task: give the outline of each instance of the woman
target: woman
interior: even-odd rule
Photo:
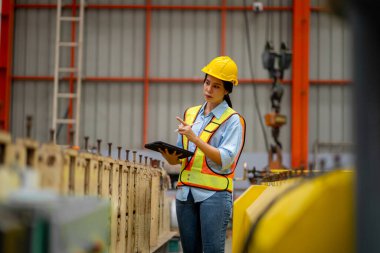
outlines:
[[[244,144],[245,132],[245,123],[243,118],[233,110],[229,94],[238,83],[237,76],[238,72],[237,65],[229,56],[221,56],[215,58],[201,70],[206,74],[204,81],[203,92],[205,104],[187,109],[184,115],[184,119],[176,118],[181,123],[178,127],[178,137],[177,146],[194,152],[194,156],[179,160],[177,153],[169,154],[167,150],[161,152],[165,159],[171,164],[182,164],[181,170],[178,181],[178,190],[176,196],[176,210],[182,246],[185,253],[200,252],[224,252],[226,232],[227,225],[232,211],[232,197],[234,170]]]

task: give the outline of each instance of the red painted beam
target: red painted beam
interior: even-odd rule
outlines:
[[[140,77],[92,77],[91,76],[83,78],[82,82],[115,82],[138,83],[143,83],[146,78]],[[198,83],[202,82],[203,78],[175,78],[149,77],[149,82],[152,83]],[[343,85],[341,86],[347,85],[353,82],[350,80],[309,80],[310,85],[338,86]],[[13,76],[11,80],[20,81],[53,81],[55,77],[51,76]],[[273,80],[269,79],[252,79],[243,78],[239,79],[239,84],[271,84]],[[291,85],[291,80],[283,80],[281,84]],[[63,77],[62,79],[69,82],[69,77]],[[75,81],[77,79],[74,77]]]
[[[55,4],[15,4],[15,8],[18,9],[57,9],[57,5]],[[73,7],[73,5],[71,4],[64,4],[63,3],[62,8],[67,8],[72,9]],[[79,8],[79,5],[74,6],[75,8]]]
[[[6,0],[2,2],[1,18],[0,51],[0,129],[9,130],[10,101],[11,89],[11,76],[12,70],[13,48],[13,42],[14,20],[14,0]]]
[[[310,7],[310,10],[313,12],[331,12],[328,8],[324,7]]]
[[[144,82],[146,78],[142,77],[86,77],[82,79],[84,80],[82,81],[97,82],[122,82],[137,83]]]
[[[206,6],[198,5],[200,6],[177,5],[152,5],[149,9],[156,10],[183,10],[204,11],[202,10],[211,11],[222,11],[223,9],[231,11],[237,11],[252,10],[252,6],[224,6],[226,7],[220,6]],[[88,5],[88,8],[95,9],[145,9],[148,8],[144,5]],[[266,6],[263,11],[291,11],[293,7],[277,6]]]
[[[352,83],[352,81],[350,80],[310,80],[310,85],[324,85],[328,86],[335,85],[347,85]]]
[[[293,55],[292,78],[292,101],[291,116],[292,120],[291,133],[291,166],[294,168],[306,167],[308,164],[308,125],[309,75],[309,45],[310,23],[310,0],[294,0],[293,3],[294,7],[293,12]]]
[[[122,5],[100,4],[88,4],[85,9],[140,9],[145,10],[143,9],[158,10],[190,10],[201,11],[205,10],[212,11],[220,11],[224,10],[233,11],[237,11],[252,10],[252,6],[209,6],[199,5],[195,6],[185,5],[151,5],[148,7],[145,5],[130,5],[126,4]],[[53,4],[16,4],[15,7],[22,9],[55,9],[57,5]],[[280,6],[264,6],[264,11],[292,11],[292,7]],[[71,5],[65,5],[64,8],[72,8]],[[322,8],[313,7],[316,11],[322,9]],[[79,9],[79,4],[75,6]]]
[[[142,148],[146,142],[147,143],[148,134],[149,120],[148,118],[149,114],[149,87],[150,57],[150,45],[151,37],[150,39],[151,31],[151,0],[146,0],[146,4],[147,8],[146,7],[145,34],[145,58],[144,81],[144,94],[143,103],[144,101],[143,108],[143,125]]]

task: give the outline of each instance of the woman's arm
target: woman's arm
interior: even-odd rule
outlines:
[[[180,118],[176,117],[179,122],[182,124],[178,126],[178,133],[184,135],[199,148],[200,148],[205,155],[214,162],[219,165],[222,165],[221,157],[219,149],[207,143],[202,140],[197,136],[195,134],[192,130],[190,125],[189,125]]]
[[[214,162],[219,165],[222,165],[221,155],[219,149],[214,147],[211,145],[201,140],[197,135],[194,140],[188,139],[191,141],[200,149],[202,150],[202,151],[205,155],[206,156]]]

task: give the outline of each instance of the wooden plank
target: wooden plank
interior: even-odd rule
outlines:
[[[127,199],[128,179],[128,172],[127,165],[125,162],[119,161],[120,168],[119,169],[120,176],[119,177],[119,185],[120,185],[118,201],[120,204],[120,211],[118,215],[118,232],[117,234],[118,238],[116,242],[116,252],[126,252],[126,246],[127,236],[126,232],[127,224],[127,210],[126,212],[128,197]]]
[[[98,163],[97,156],[93,154],[86,152],[82,153],[81,154],[81,155],[85,161],[86,165],[85,170],[85,194],[91,196],[97,196],[98,194]]]
[[[167,199],[166,194],[166,190],[168,189],[169,185],[168,177],[167,173],[164,169],[160,169],[161,174],[160,183],[160,197],[159,210],[160,214],[159,221],[159,237],[163,235],[169,231],[170,229],[170,200]]]
[[[106,159],[99,154],[95,156],[98,163],[97,169],[98,167],[98,173],[97,190],[97,194],[100,198],[102,190],[102,182],[103,172],[104,168],[103,167],[104,159]]]
[[[69,149],[65,149],[63,150],[64,156],[64,163],[63,168],[61,172],[61,179],[60,190],[61,194],[66,195],[72,195],[74,192],[74,181],[73,176],[74,178],[74,172],[76,164],[78,153],[76,150]]]
[[[103,158],[102,165],[100,168],[100,174],[99,172],[100,180],[100,190],[99,195],[100,197],[109,198],[110,194],[110,174],[111,162],[113,161],[108,158]]]
[[[117,240],[120,240],[120,236],[118,219],[120,212],[120,205],[118,201],[119,197],[119,178],[120,172],[119,174],[120,169],[119,164],[118,162],[114,160],[110,165],[110,187],[111,193],[110,191],[111,205],[111,239],[110,252],[118,252],[116,249]]]
[[[162,187],[161,190],[159,194],[159,237],[163,234],[164,234],[164,202],[165,193],[162,191]]]
[[[32,139],[27,138],[23,139],[17,139],[15,143],[21,145],[25,147],[27,157],[26,158],[26,163],[28,167],[32,168],[36,168],[37,164],[37,152],[39,145],[39,143]]]
[[[163,231],[167,233],[168,232],[170,231],[170,201],[171,201],[166,195],[164,191],[164,199],[163,216]]]
[[[82,156],[78,155],[76,162],[76,166],[75,166],[73,179],[74,181],[74,188],[73,188],[75,197],[76,196],[84,196],[85,192],[85,175],[86,161]]]
[[[1,145],[4,145],[3,148],[5,149],[5,153],[1,154],[5,156],[5,157],[0,158],[5,160],[3,162],[5,166],[14,166],[21,169],[26,167],[26,149],[21,145],[16,143],[16,144],[11,143],[7,145],[5,145],[0,140]]]
[[[128,199],[128,203],[127,208],[128,212],[127,217],[127,223],[128,227],[127,231],[127,235],[126,252],[128,253],[132,253],[133,251],[135,242],[134,238],[135,216],[135,212],[136,210],[134,201],[136,192],[135,190],[136,180],[137,182],[136,175],[136,169],[132,163],[129,163],[127,166],[129,170],[129,182],[127,195]]]
[[[151,248],[158,244],[158,235],[159,229],[158,231],[159,221],[159,196],[160,190],[159,192],[160,176],[159,174],[156,170],[153,174],[151,184],[151,209],[150,230],[150,246]]]
[[[140,165],[139,164],[135,164],[135,165],[137,169],[137,175],[136,196],[135,202],[136,208],[136,221],[134,229],[135,229],[136,242],[135,247],[135,251],[133,252],[143,252],[144,246],[144,237],[145,223],[144,219],[145,213],[145,197],[144,186],[145,176]]]
[[[37,154],[38,159],[37,164],[37,169],[40,173],[40,187],[46,189],[51,189],[57,192],[60,190],[61,172],[63,165],[63,158],[62,151],[61,147],[52,143],[47,143],[49,144],[44,144],[38,149]]]
[[[0,201],[2,201],[13,191],[20,187],[20,178],[18,172],[10,167],[10,164],[5,164],[4,161],[10,161],[14,160],[8,152],[11,144],[11,135],[6,132],[0,130]],[[24,151],[23,147],[21,147]]]
[[[144,187],[144,197],[145,201],[144,206],[144,214],[143,212],[144,218],[144,227],[143,238],[144,236],[143,245],[143,252],[148,252],[150,248],[150,244],[151,214],[151,192],[150,187],[152,178],[152,174],[149,169],[145,166],[141,165],[143,171]]]

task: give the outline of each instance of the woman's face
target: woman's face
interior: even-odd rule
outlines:
[[[229,93],[225,90],[223,83],[223,81],[217,78],[210,75],[207,75],[207,77],[204,83],[204,89],[203,91],[205,100],[210,103],[214,104],[218,104],[222,102],[224,98],[224,94],[225,95]]]

